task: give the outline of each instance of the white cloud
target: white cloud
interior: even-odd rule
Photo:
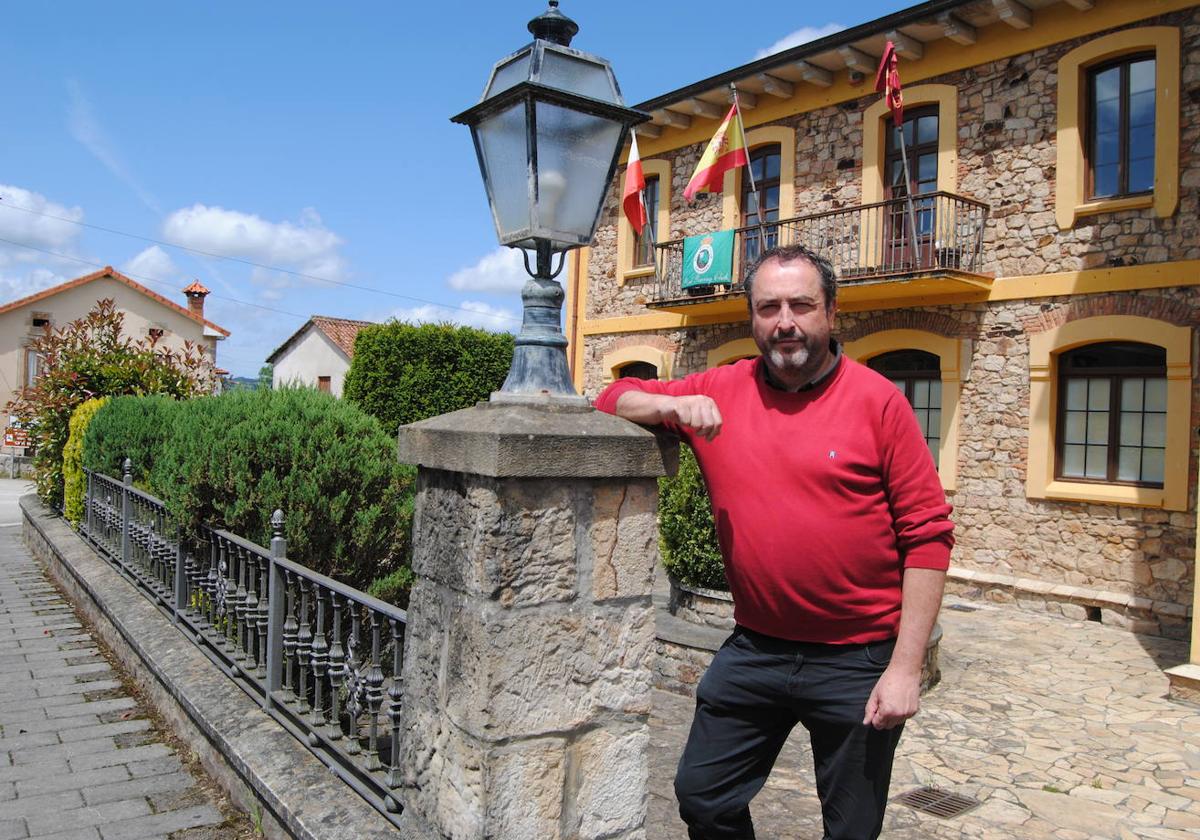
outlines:
[[[414,307],[395,309],[388,317],[414,324],[425,323],[450,323],[496,331],[516,332],[520,326],[521,319],[519,314],[513,310],[495,306],[479,301],[464,301],[453,306],[426,304]]]
[[[819,27],[806,26],[798,29],[780,39],[768,47],[760,50],[755,55],[755,59],[759,59],[775,53],[819,39],[845,29],[845,25],[832,22]]]
[[[506,293],[519,292],[528,278],[524,268],[521,249],[501,247],[484,256],[472,266],[460,270],[451,275],[446,281],[450,288],[460,291],[475,292]]]
[[[343,240],[324,226],[317,211],[306,207],[298,221],[271,222],[256,215],[198,203],[171,213],[163,224],[164,237],[171,241],[192,249],[297,271],[316,278],[339,280],[344,272],[344,261],[337,251]],[[291,276],[258,269],[253,279],[263,285],[283,287],[295,281]]]
[[[167,252],[157,244],[145,249],[124,264],[121,270],[135,279],[172,282],[179,278],[181,272]]]
[[[68,108],[68,125],[72,137],[86,148],[111,173],[130,188],[147,207],[160,215],[162,211],[154,196],[141,185],[118,154],[93,111],[91,103],[86,97],[77,81],[69,79],[67,83],[70,101]]]
[[[0,241],[0,260],[0,304],[29,295],[94,269],[69,258],[75,255],[80,228],[75,222],[83,221],[84,213],[80,207],[68,207],[52,201],[41,194],[15,186],[0,184]],[[64,255],[56,256],[46,251]]]
[[[64,275],[43,267],[36,267],[24,273],[11,274],[6,272],[0,274],[0,304],[5,304],[26,297],[42,290],[64,282],[78,275],[72,274]]]

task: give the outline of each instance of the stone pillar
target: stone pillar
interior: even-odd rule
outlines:
[[[414,525],[413,586],[406,630],[401,754],[406,828],[415,836],[461,840],[568,840],[645,838],[649,722],[654,631],[650,584],[657,555],[657,476],[674,467],[675,448],[635,425],[584,407],[484,404],[400,429],[399,458],[420,467]]]

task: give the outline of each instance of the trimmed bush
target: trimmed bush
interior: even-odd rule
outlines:
[[[675,577],[684,583],[702,588],[728,590],[709,498],[701,472],[691,449],[685,444],[680,446],[680,465],[676,476],[659,479],[660,494],[659,509],[660,545],[664,567]]]
[[[87,481],[83,469],[82,457],[85,434],[93,418],[108,400],[107,396],[87,400],[79,405],[72,413],[69,422],[69,434],[63,449],[64,516],[73,526],[78,526],[83,516]]]
[[[148,488],[148,478],[158,454],[163,451],[178,413],[179,402],[166,396],[152,395],[143,397],[127,396],[113,398],[88,426],[83,442],[83,461],[89,468],[117,478],[122,476],[124,459],[129,458],[132,463],[132,474],[135,485]]]
[[[353,358],[344,383],[344,397],[379,420],[390,435],[400,426],[474,405],[502,386],[512,359],[514,336],[446,324],[413,325],[396,321],[364,328],[357,334]]]

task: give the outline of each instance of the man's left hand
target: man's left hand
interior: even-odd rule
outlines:
[[[870,725],[879,730],[891,729],[899,725],[917,713],[920,705],[920,672],[913,673],[889,666],[876,683],[867,702],[863,724]]]

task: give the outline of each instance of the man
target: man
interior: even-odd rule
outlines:
[[[708,486],[737,624],[698,686],[695,718],[676,776],[676,794],[692,840],[742,840],[755,837],[748,805],[763,785],[791,729],[799,722],[809,731],[826,838],[873,839],[881,830],[894,752],[905,720],[918,711],[920,674],[926,645],[939,609],[952,541],[950,513],[929,451],[903,393],[880,375],[846,358],[830,337],[836,310],[836,280],[829,262],[799,245],[768,250],[750,270],[745,285],[753,336],[762,356],[668,382],[621,379],[600,394],[595,406],[639,423],[672,427],[693,447]]]

